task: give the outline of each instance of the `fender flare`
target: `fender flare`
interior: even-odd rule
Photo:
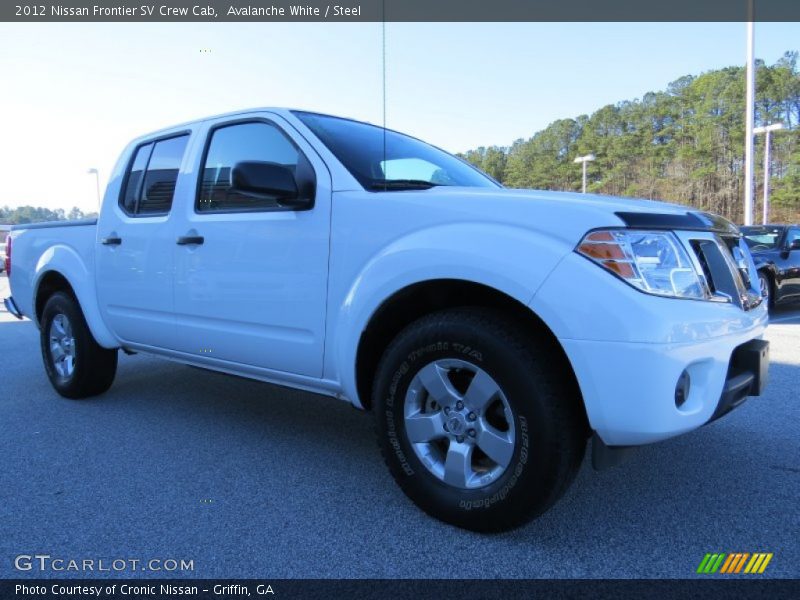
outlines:
[[[108,328],[102,318],[95,292],[95,283],[93,277],[93,273],[88,270],[84,262],[74,249],[64,244],[56,244],[45,251],[38,260],[35,270],[33,289],[32,307],[36,307],[36,301],[42,281],[47,274],[55,272],[65,278],[70,285],[76,297],[92,334],[100,346],[107,348],[117,348],[121,344]]]
[[[335,340],[326,365],[326,378],[338,379],[344,396],[359,408],[364,408],[358,397],[356,371],[358,350],[363,332],[375,314],[386,301],[410,286],[436,280],[459,280],[484,285],[504,294],[527,306],[539,287],[571,247],[565,241],[521,227],[475,223],[456,223],[418,230],[394,241],[365,263],[339,304],[329,307],[329,314],[334,316],[328,339]],[[517,260],[521,254],[535,256],[535,260]]]

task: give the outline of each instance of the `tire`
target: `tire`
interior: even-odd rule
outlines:
[[[774,308],[774,296],[772,283],[770,277],[763,271],[759,271],[758,273],[762,297],[763,297],[769,309]]]
[[[113,383],[117,366],[117,349],[109,350],[99,346],[90,331],[77,301],[69,293],[57,292],[48,299],[43,310],[40,328],[40,340],[42,356],[46,372],[54,389],[62,396],[73,399],[80,399],[98,395],[108,390]]]
[[[523,328],[496,312],[478,308],[461,308],[431,314],[409,325],[387,348],[378,366],[373,392],[378,442],[390,472],[406,495],[427,513],[443,521],[473,531],[494,532],[512,529],[543,513],[560,498],[574,478],[583,459],[588,431],[577,386],[567,374],[550,343],[527,338]]]

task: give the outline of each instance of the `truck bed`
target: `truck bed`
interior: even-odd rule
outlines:
[[[45,228],[67,227],[92,226],[97,224],[97,218],[86,218],[84,219],[80,219],[60,221],[50,221],[35,223],[13,225],[10,230],[47,229]]]

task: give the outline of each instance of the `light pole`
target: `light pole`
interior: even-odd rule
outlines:
[[[752,225],[753,213],[753,156],[754,152],[753,137],[754,115],[755,74],[754,53],[754,5],[753,0],[748,0],[747,47],[746,80],[745,164],[744,183],[745,190],[744,203],[744,225]]]
[[[582,193],[585,195],[587,186],[587,163],[595,160],[595,155],[591,154],[586,155],[578,157],[574,159],[573,163],[582,163]]]
[[[771,132],[783,129],[783,123],[778,122],[767,126],[757,127],[752,132],[757,135],[763,133],[765,134],[764,170],[763,208],[763,223],[765,226],[768,222],[769,210],[769,183],[770,161],[770,137]]]
[[[100,191],[99,176],[99,172],[97,168],[90,168],[87,172],[87,174],[91,174],[95,175],[96,182],[97,204],[99,210],[101,203]]]

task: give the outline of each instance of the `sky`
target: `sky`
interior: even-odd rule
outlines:
[[[248,107],[280,106],[319,111],[377,123],[383,123],[383,44],[381,23],[112,23],[90,24],[0,23],[0,161],[5,171],[0,192],[0,206],[30,205],[89,211],[97,209],[95,179],[86,170],[98,168],[102,190],[121,150],[134,137],[180,122]],[[386,125],[455,152],[488,145],[509,145],[516,139],[529,137],[555,120],[590,113],[607,104],[642,97],[646,92],[660,90],[680,76],[745,63],[745,24],[731,23],[387,23],[386,28]],[[788,50],[800,50],[800,23],[757,23],[756,55],[771,65]]]

